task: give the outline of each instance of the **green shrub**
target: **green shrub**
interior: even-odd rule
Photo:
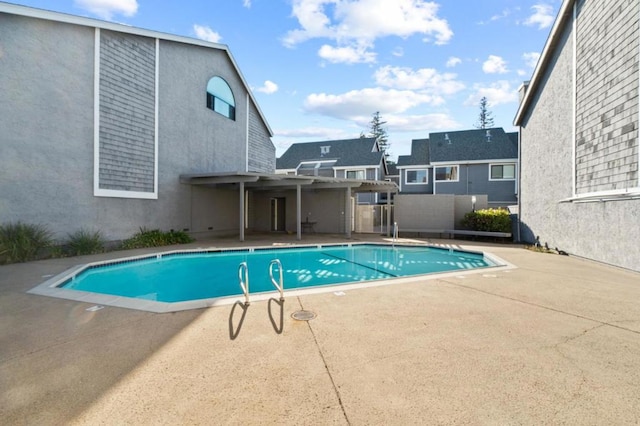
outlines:
[[[478,231],[503,232],[511,233],[512,228],[511,219],[508,210],[502,209],[485,209],[467,213],[462,220],[462,225],[466,228]]]
[[[52,234],[44,225],[26,224],[19,222],[0,225],[0,263],[11,263],[31,261],[37,259],[39,254],[45,249],[50,247],[52,243]]]
[[[148,230],[142,227],[139,232],[132,237],[124,241],[121,246],[122,249],[131,249],[138,248],[155,247],[167,245],[182,244],[190,243],[194,241],[189,235],[181,231],[175,231],[163,232],[159,230]]]
[[[69,234],[68,239],[65,245],[65,249],[66,254],[73,256],[95,254],[105,252],[103,236],[100,231],[92,232],[82,229],[72,234]]]

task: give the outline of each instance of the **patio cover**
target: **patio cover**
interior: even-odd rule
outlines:
[[[306,176],[279,174],[268,174],[248,172],[240,172],[236,173],[212,173],[186,174],[180,175],[180,182],[184,184],[220,187],[237,188],[240,194],[239,200],[240,204],[239,231],[240,241],[244,241],[244,234],[245,190],[296,189],[297,240],[301,240],[302,231],[301,218],[301,192],[303,188],[307,190],[324,189],[344,189],[346,203],[345,228],[347,237],[351,237],[351,219],[353,215],[350,200],[352,193],[363,192],[388,192],[387,205],[390,205],[390,194],[398,191],[397,185],[392,181],[362,180],[313,176]],[[387,230],[390,230],[390,216],[387,214]]]

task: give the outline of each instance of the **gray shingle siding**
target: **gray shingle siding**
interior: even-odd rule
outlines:
[[[577,112],[576,123],[576,193],[585,193],[638,187],[638,54],[638,14],[630,13],[622,7],[628,0],[614,2],[619,6],[610,5],[603,7],[593,2],[579,1],[577,9],[577,72],[576,103]],[[636,40],[636,42],[620,43],[620,40]],[[616,70],[615,76],[611,72],[612,68]]]
[[[100,78],[99,89],[100,93],[99,166],[99,189],[147,192],[154,192],[155,156],[155,40],[136,36],[106,31],[101,31],[100,42]]]
[[[254,105],[250,101],[249,118],[249,148],[248,171],[252,172],[271,173],[275,172],[275,148],[270,138],[268,130],[261,119]]]

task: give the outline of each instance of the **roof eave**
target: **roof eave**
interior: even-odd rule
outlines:
[[[253,103],[257,110],[269,133],[270,137],[275,136],[271,128],[254,96],[250,87],[245,79],[227,45],[205,41],[199,39],[151,30],[85,17],[8,3],[0,2],[0,12],[52,21],[109,30],[163,40],[222,50],[227,54]]]
[[[570,12],[575,0],[564,0],[544,47],[541,55],[537,63],[527,89],[517,111],[513,122],[515,126],[520,126],[523,118],[533,98],[533,95],[539,85],[545,70],[551,59],[552,54],[558,43],[564,25],[571,15]]]

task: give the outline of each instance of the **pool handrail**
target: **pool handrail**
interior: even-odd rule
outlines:
[[[248,267],[247,262],[240,262],[238,269],[239,285],[245,297],[245,306],[248,306],[250,304],[249,297],[249,282]]]
[[[280,295],[280,301],[284,301],[283,289],[284,291],[283,276],[283,272],[282,265],[279,259],[274,259],[270,262],[269,269],[269,273],[271,281],[275,288],[279,291]],[[279,280],[277,281],[275,280],[273,272],[273,265],[277,265],[279,273]]]
[[[392,243],[393,243],[397,242],[398,238],[398,231],[399,233],[398,223],[396,222],[394,222],[393,233],[392,239]]]

